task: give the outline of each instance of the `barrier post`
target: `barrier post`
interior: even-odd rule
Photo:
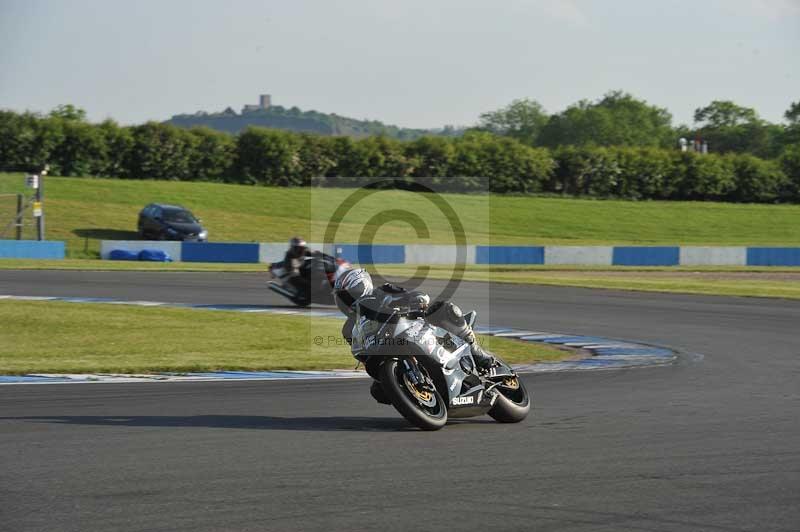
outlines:
[[[47,167],[39,174],[38,185],[35,191],[34,215],[37,221],[37,239],[40,241],[44,240],[45,226],[44,211],[42,207],[43,187],[44,178],[47,173]],[[38,208],[38,214],[37,211],[37,206]]]
[[[16,240],[21,240],[23,231],[24,220],[23,213],[23,194],[19,193],[15,196],[17,197],[16,208]]]

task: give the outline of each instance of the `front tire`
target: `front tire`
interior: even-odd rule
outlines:
[[[447,407],[442,397],[432,384],[424,390],[428,404],[423,404],[415,395],[415,390],[410,388],[404,381],[403,372],[396,359],[390,359],[383,363],[380,374],[381,385],[387,397],[402,416],[412,424],[421,429],[429,431],[438,430],[445,426],[447,419]]]
[[[494,405],[487,414],[500,423],[516,423],[520,422],[526,418],[530,411],[532,401],[522,381],[516,375],[510,378],[505,379],[504,384],[501,384],[494,389],[499,392]]]

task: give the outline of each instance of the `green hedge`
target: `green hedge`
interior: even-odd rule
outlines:
[[[78,116],[48,116],[0,111],[0,171],[36,171],[49,162],[53,174],[69,176],[99,176],[120,178],[221,181],[234,183],[286,186],[329,184],[352,187],[366,177],[390,177],[418,181],[440,190],[510,193],[554,193],[568,195],[640,199],[719,200],[742,202],[800,201],[800,144],[789,145],[776,160],[764,160],[748,154],[701,154],[649,147],[584,147],[534,148],[507,137],[476,131],[455,138],[425,137],[405,142],[383,137],[356,139],[348,137],[329,137],[252,127],[236,136],[204,128],[185,129],[153,122],[124,128],[111,121],[91,125]]]

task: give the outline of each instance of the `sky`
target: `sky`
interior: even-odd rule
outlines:
[[[412,127],[475,124],[481,113],[501,108],[517,98],[538,100],[548,112],[558,112],[581,99],[594,100],[617,88],[672,112],[675,124],[691,124],[694,110],[715,100],[729,100],[756,109],[763,118],[778,123],[791,102],[800,99],[800,0],[400,0],[214,0],[0,0],[0,108],[44,112],[67,102],[86,109],[92,121],[112,118],[124,124],[167,119],[173,114],[241,108],[245,103],[256,103],[259,93],[270,93],[274,104]]]

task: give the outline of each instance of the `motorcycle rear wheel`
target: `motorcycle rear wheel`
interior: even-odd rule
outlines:
[[[495,388],[499,393],[494,405],[487,414],[497,421],[503,423],[518,423],[525,419],[529,413],[531,406],[531,402],[530,397],[522,381],[516,375],[511,379],[506,379],[509,381],[508,385],[501,384]]]
[[[426,397],[431,405],[426,406],[416,397],[415,391],[420,394],[419,390],[411,389],[403,380],[403,370],[396,359],[388,359],[381,368],[381,384],[385,393],[392,404],[405,419],[420,429],[429,431],[438,430],[445,426],[447,419],[447,407],[439,392],[433,387],[424,390]]]

